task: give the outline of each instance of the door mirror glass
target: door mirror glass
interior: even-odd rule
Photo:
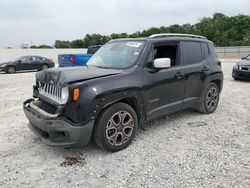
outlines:
[[[169,58],[157,58],[159,59],[155,59],[153,63],[153,68],[160,69],[165,69],[170,67],[171,65],[171,59]]]

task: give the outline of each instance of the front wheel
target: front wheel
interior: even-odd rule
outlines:
[[[213,113],[216,109],[218,105],[219,101],[219,96],[220,92],[218,87],[216,83],[210,82],[205,89],[202,97],[198,107],[197,109],[198,111],[206,114]]]
[[[101,113],[97,120],[95,127],[94,133],[93,135],[95,143],[100,147],[107,150],[112,152],[116,152],[126,148],[132,141],[134,137],[138,127],[138,119],[136,113],[132,107],[124,103],[117,103],[110,106]]]
[[[233,80],[238,80],[240,79],[236,77],[232,77],[235,79]]]
[[[14,66],[10,66],[8,67],[6,72],[12,74],[16,72],[16,70]]]

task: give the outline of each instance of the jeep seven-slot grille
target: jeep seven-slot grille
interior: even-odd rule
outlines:
[[[62,103],[62,88],[57,87],[52,84],[45,83],[43,84],[39,83],[39,87],[38,90],[40,94],[49,98],[57,102],[58,103]]]

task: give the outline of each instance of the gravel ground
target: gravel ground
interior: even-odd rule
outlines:
[[[0,158],[0,187],[118,187],[226,187],[250,187],[250,82],[234,81],[231,76],[231,71],[234,63],[222,63],[225,76],[224,87],[217,111],[210,115],[203,115],[192,110],[187,110],[169,115],[163,118],[147,123],[139,130],[134,142],[127,149],[117,153],[109,153],[102,151],[94,145],[90,145],[84,148],[72,149],[66,149],[46,146],[27,127],[28,122],[22,111],[22,102],[32,96],[32,86],[34,82],[34,72],[13,74],[13,75],[0,74]]]

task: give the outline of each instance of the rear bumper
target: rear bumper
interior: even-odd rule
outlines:
[[[250,72],[238,70],[239,69],[233,69],[232,76],[233,77],[237,79],[241,79],[250,80]]]
[[[94,125],[94,120],[89,122],[84,125],[76,124],[70,121],[66,118],[56,114],[51,114],[44,111],[37,106],[35,101],[31,99],[28,100],[23,103],[23,109],[25,114],[29,121],[29,128],[48,145],[55,146],[84,146],[89,143]]]

